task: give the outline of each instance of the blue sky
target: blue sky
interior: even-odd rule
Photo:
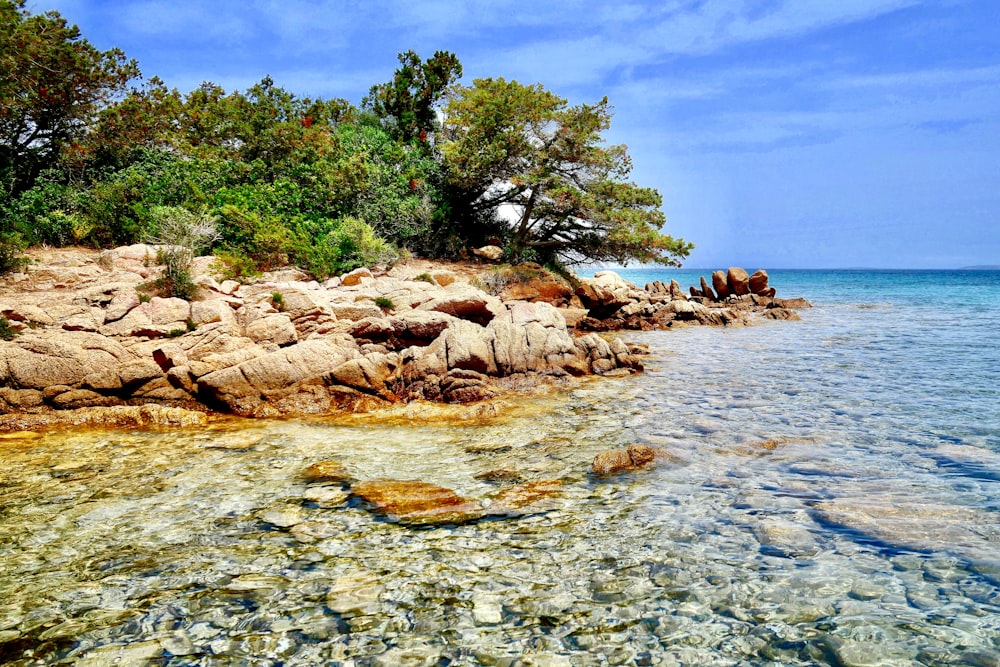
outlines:
[[[948,268],[1000,262],[1000,1],[991,0],[642,0],[633,2],[396,0],[28,0],[32,11],[58,10],[100,48],[118,46],[138,60],[145,76],[157,75],[185,93],[205,80],[243,90],[266,75],[302,97],[343,97],[357,104],[372,84],[388,80],[397,65],[396,54],[411,48],[427,58],[438,48],[455,52],[465,67],[465,79],[499,76],[542,85],[574,102],[596,101],[607,94],[616,110],[609,141],[628,144],[635,163],[633,179],[663,193],[668,232],[697,244],[686,266],[704,269],[737,264],[752,268],[822,268],[827,267]]]

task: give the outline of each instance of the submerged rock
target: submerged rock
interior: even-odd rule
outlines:
[[[487,513],[480,503],[458,495],[451,489],[420,481],[383,479],[357,483],[351,487],[352,494],[370,507],[372,511],[385,517],[391,521],[407,525],[459,524],[477,520]]]
[[[645,467],[654,462],[657,454],[655,449],[647,445],[632,445],[625,449],[617,450],[608,450],[598,453],[595,457],[591,466],[592,472],[601,475]]]
[[[498,493],[492,500],[489,506],[489,514],[495,516],[506,516],[510,517],[519,516],[547,511],[554,507],[554,499],[560,492],[562,488],[562,480],[546,480],[519,484],[506,488]]]
[[[303,477],[309,482],[351,483],[352,479],[343,464],[335,461],[321,461],[310,465],[303,473]]]

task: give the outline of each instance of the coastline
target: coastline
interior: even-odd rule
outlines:
[[[586,376],[623,376],[642,371],[643,346],[623,344],[612,332],[628,329],[647,330],[689,325],[744,326],[759,317],[795,319],[793,308],[809,306],[804,300],[778,300],[763,271],[751,290],[751,277],[738,268],[729,271],[745,284],[729,293],[725,277],[713,276],[714,290],[704,280],[686,296],[677,284],[654,283],[639,288],[608,270],[572,283],[533,265],[506,268],[489,261],[449,263],[412,259],[389,266],[359,269],[319,284],[295,267],[240,282],[219,277],[213,257],[196,258],[191,269],[200,293],[191,302],[148,295],[144,290],[159,274],[155,246],[134,245],[103,252],[80,249],[34,249],[31,270],[0,279],[0,312],[14,335],[0,345],[0,430],[34,430],[60,424],[126,428],[204,424],[214,413],[247,417],[285,417],[374,411],[402,403],[474,404],[547,385],[564,386]]]

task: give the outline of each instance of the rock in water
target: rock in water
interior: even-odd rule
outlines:
[[[307,481],[312,482],[350,483],[352,480],[345,468],[341,463],[334,461],[321,461],[311,465],[305,469],[303,475]]]
[[[554,505],[553,498],[561,491],[562,483],[559,479],[541,481],[519,484],[504,489],[494,497],[489,509],[490,515],[513,517],[542,512],[551,509]]]
[[[712,273],[712,282],[716,292],[719,301],[723,301],[729,296],[730,292],[728,285],[727,276],[726,272],[719,270]]]
[[[749,278],[749,288],[752,294],[765,295],[768,290],[768,283],[769,277],[766,271],[761,269],[752,274]]]
[[[700,277],[701,291],[702,295],[706,298],[712,301],[716,301],[718,300],[715,294],[704,277]]]
[[[739,267],[729,267],[727,274],[727,283],[731,294],[738,296],[742,296],[750,293],[749,276],[745,270]]]
[[[646,445],[631,445],[625,450],[608,450],[598,453],[591,464],[592,471],[597,474],[608,474],[621,471],[637,469],[648,465],[656,459],[656,452],[653,448]]]
[[[487,514],[479,503],[458,495],[452,490],[429,483],[409,480],[382,479],[357,483],[351,489],[353,494],[371,507],[372,511],[398,523],[410,525],[458,524],[478,520]]]

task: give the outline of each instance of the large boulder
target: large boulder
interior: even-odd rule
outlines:
[[[478,248],[472,250],[473,254],[486,260],[495,262],[500,260],[503,254],[503,250],[501,247],[494,245],[489,245]]]
[[[730,294],[737,296],[741,296],[750,294],[749,276],[745,270],[739,267],[729,267],[727,274],[727,282]]]
[[[761,295],[774,296],[768,293],[769,288],[768,284],[769,276],[765,269],[760,269],[753,273],[749,278],[748,284],[751,293],[758,295]]]
[[[282,400],[295,393],[303,394],[304,403],[295,403],[297,412],[324,412],[330,408],[328,398],[324,400],[325,391],[318,391],[328,384],[325,379],[339,366],[357,354],[356,349],[339,345],[333,340],[323,338],[306,341],[250,359],[236,365],[209,373],[199,378],[199,387],[204,394],[237,414],[248,416],[274,414],[275,406],[266,406],[269,402]],[[315,405],[308,405],[311,399],[318,401]]]
[[[0,385],[16,388],[41,390],[58,385],[79,387],[86,377],[96,369],[112,367],[135,360],[134,356],[120,344],[109,338],[90,332],[50,329],[31,332],[18,337],[13,342],[0,342]]]
[[[442,313],[484,326],[490,322],[499,315],[506,313],[506,309],[501,301],[496,297],[491,296],[467,283],[455,283],[444,288],[443,294],[419,305],[416,309]]]
[[[712,278],[712,283],[719,301],[723,301],[730,295],[730,291],[726,272],[721,270],[713,271]]]
[[[718,299],[713,291],[711,286],[709,286],[704,276],[700,277],[701,294],[706,298],[711,301],[717,301]]]

